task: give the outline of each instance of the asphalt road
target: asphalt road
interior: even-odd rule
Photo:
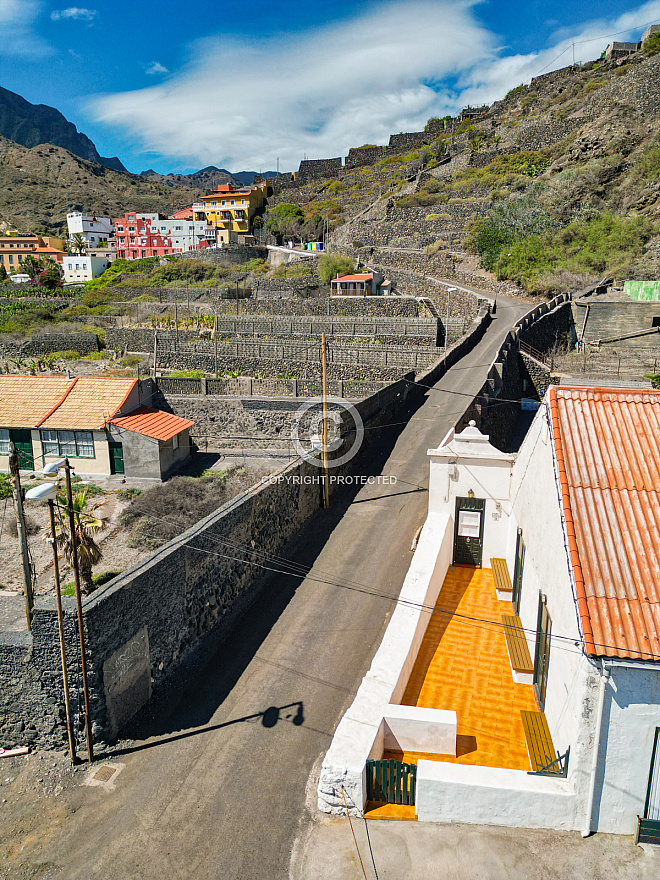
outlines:
[[[304,579],[273,575],[264,593],[200,675],[195,688],[184,694],[168,716],[152,721],[141,737],[113,759],[124,765],[113,790],[80,786],[71,796],[67,823],[31,855],[31,864],[48,864],[48,877],[72,880],[158,880],[173,878],[247,880],[288,878],[292,846],[311,818],[305,802],[307,782],[328,747],[336,725],[352,699],[378,645],[411,560],[411,539],[426,515],[428,475],[427,449],[438,444],[482,385],[489,366],[508,329],[529,306],[499,298],[497,316],[481,343],[440,381],[406,423],[384,430],[378,447],[361,466],[361,473],[396,475],[397,485],[368,485],[333,498],[333,509],[317,513],[295,542],[291,557],[311,570]]]

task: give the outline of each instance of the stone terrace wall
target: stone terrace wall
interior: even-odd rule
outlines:
[[[62,351],[78,351],[82,356],[99,351],[99,343],[97,335],[91,332],[75,332],[71,333],[54,333],[35,336],[28,340],[21,342],[0,344],[0,357],[24,357],[37,356]]]
[[[303,182],[314,179],[323,178],[335,177],[341,172],[342,166],[342,157],[329,159],[307,160],[301,160],[296,177],[296,182]]]

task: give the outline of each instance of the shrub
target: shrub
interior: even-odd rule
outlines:
[[[240,468],[198,477],[177,476],[162,485],[147,489],[122,513],[120,521],[130,532],[129,545],[147,549],[154,549],[175,537],[215,510],[253,482],[253,474]]]
[[[138,354],[131,354],[123,356],[119,362],[120,366],[125,367],[134,367],[142,362],[142,356]]]
[[[645,55],[649,57],[659,52],[660,50],[660,33],[655,32],[644,43],[642,49]]]
[[[174,378],[203,378],[206,374],[201,370],[196,369],[186,370],[172,370],[169,375]]]
[[[335,253],[329,253],[321,256],[318,262],[318,275],[323,284],[328,284],[339,274],[346,274],[354,271],[354,263],[349,257]]]
[[[79,352],[71,350],[65,350],[61,351],[53,352],[50,356],[51,358],[64,360],[71,361],[80,359],[80,355]]]

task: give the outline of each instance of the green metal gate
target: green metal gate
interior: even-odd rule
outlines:
[[[416,765],[403,763],[392,759],[385,759],[381,760],[367,760],[366,765],[367,787],[367,801],[410,805],[415,805],[416,779]]]

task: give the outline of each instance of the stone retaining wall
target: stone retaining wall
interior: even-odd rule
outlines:
[[[22,342],[0,344],[0,357],[32,357],[62,351],[78,351],[82,356],[99,351],[99,343],[98,336],[91,332],[75,332],[71,333],[55,333],[39,335]]]

